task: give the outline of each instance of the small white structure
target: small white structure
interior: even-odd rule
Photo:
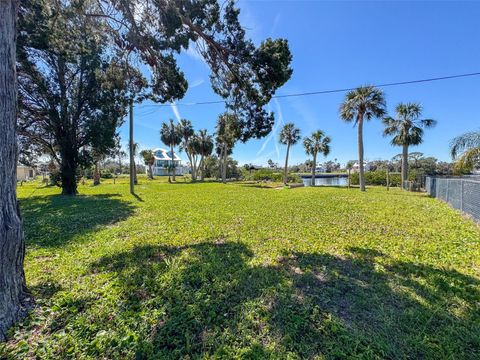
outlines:
[[[318,173],[326,173],[326,168],[325,168],[322,166],[318,166],[315,168],[315,172]]]
[[[175,166],[175,175],[182,175],[190,173],[190,168],[182,165],[182,161],[180,157],[174,152],[172,160],[172,155],[170,151],[162,148],[158,148],[153,150],[155,161],[152,170],[154,176],[167,176],[170,174],[172,166]],[[148,172],[148,166],[146,170]]]
[[[25,181],[32,180],[35,178],[36,174],[35,169],[31,167],[23,165],[17,165],[17,169],[16,174],[17,181]]]
[[[358,161],[357,161],[352,165],[351,172],[354,173],[358,173],[360,170],[360,165]],[[364,161],[364,170],[366,171],[370,171],[371,166],[369,165],[371,164],[366,161]]]

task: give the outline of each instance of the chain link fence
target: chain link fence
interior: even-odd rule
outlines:
[[[426,176],[425,189],[430,196],[440,199],[450,204],[454,208],[460,210],[473,217],[476,221],[480,221],[480,177],[475,176],[458,178],[450,178],[432,177]]]

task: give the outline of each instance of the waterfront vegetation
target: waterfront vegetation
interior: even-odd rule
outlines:
[[[369,358],[478,359],[480,355],[480,228],[447,205],[422,194],[371,186],[366,193],[344,188],[320,188],[272,189],[256,183],[190,183],[177,176],[177,183],[169,184],[164,179],[149,181],[140,175],[135,197],[129,195],[127,179],[105,180],[100,186],[80,185],[78,197],[61,196],[59,188],[30,183],[18,187],[26,234],[27,254],[25,267],[27,282],[37,302],[36,308],[26,320],[11,330],[11,341],[0,346],[0,358],[178,359],[183,358],[266,359]]]

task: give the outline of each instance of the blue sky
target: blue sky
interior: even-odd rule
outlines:
[[[353,87],[364,84],[377,84],[475,72],[480,72],[480,2],[412,1],[250,1],[240,0],[241,20],[249,36],[257,43],[268,37],[288,39],[293,58],[293,75],[289,82],[277,91],[278,95],[284,94]],[[435,129],[426,130],[424,144],[411,149],[442,160],[449,160],[448,145],[451,138],[463,132],[480,128],[480,76],[385,88],[388,110],[392,116],[396,103],[413,101],[423,103],[425,117],[436,119],[439,123]],[[266,164],[268,158],[283,164],[286,148],[278,143],[278,132],[283,123],[294,122],[305,136],[320,128],[332,138],[330,158],[344,163],[350,159],[356,159],[356,129],[339,119],[338,108],[345,94],[338,93],[305,97],[285,98],[271,101],[270,106],[276,117],[274,131],[265,138],[237,144],[232,155],[241,163]],[[163,107],[140,104],[135,107],[135,140],[144,148],[164,147],[159,138],[160,124],[169,119],[186,118],[192,121],[196,129],[205,128],[213,132],[217,115],[224,111],[223,105],[184,106],[179,104],[220,99],[210,88],[209,70],[193,48],[179,56],[179,64],[189,80],[189,89],[184,99],[178,101],[179,105]],[[382,137],[382,127],[379,120],[373,120],[364,127],[365,155],[367,159],[388,159],[399,153],[399,149],[391,146],[388,139]],[[290,164],[299,163],[308,159],[299,143],[291,151]],[[123,142],[127,141],[128,129],[126,123],[120,130]]]

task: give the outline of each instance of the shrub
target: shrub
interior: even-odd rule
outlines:
[[[374,171],[369,171],[365,172],[365,179],[366,185],[386,186],[386,171],[382,170],[378,170]],[[401,173],[389,173],[389,185],[393,187],[400,187],[401,181]],[[352,173],[350,177],[352,185],[359,185],[359,173]],[[415,171],[411,171],[409,174],[409,180],[415,180],[417,175]]]
[[[111,179],[113,178],[113,174],[108,170],[107,171],[101,172],[101,178],[106,179]]]
[[[250,173],[246,171],[243,171],[243,176],[245,180],[262,181],[283,182],[283,178],[284,174],[280,171],[271,169],[265,169],[254,170]],[[298,175],[294,174],[289,174],[287,180],[288,183],[293,183],[302,181]]]

